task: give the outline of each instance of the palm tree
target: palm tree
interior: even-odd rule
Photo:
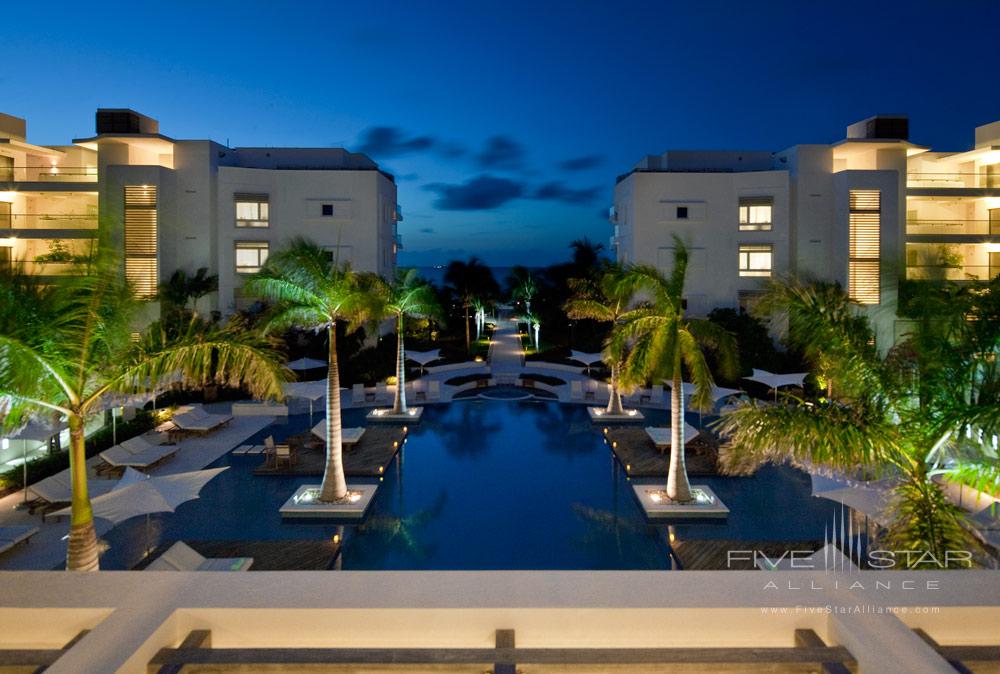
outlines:
[[[407,406],[405,388],[405,376],[404,321],[405,317],[429,318],[439,316],[440,310],[433,287],[420,277],[416,269],[398,269],[394,284],[388,284],[378,276],[375,282],[375,291],[382,297],[384,316],[395,318],[397,335],[396,389],[392,414],[407,414]]]
[[[538,292],[538,286],[533,276],[529,270],[522,266],[517,266],[512,269],[510,277],[508,279],[512,299],[525,301],[525,314],[531,314],[531,302]]]
[[[618,327],[623,316],[628,312],[635,293],[636,278],[623,267],[611,264],[595,284],[582,279],[571,280],[570,285],[575,295],[564,305],[564,310],[569,318],[574,320],[585,319],[611,323],[612,332]],[[611,372],[610,397],[606,412],[610,415],[623,415],[620,388],[620,368],[625,355],[626,341],[608,338],[604,344],[604,360]]]
[[[496,297],[499,289],[491,270],[476,257],[472,257],[466,262],[456,260],[449,263],[444,276],[445,283],[454,289],[464,312],[466,350],[471,353],[470,314],[470,310],[475,299],[483,299],[487,297]]]
[[[883,359],[872,346],[874,334],[864,317],[848,316],[838,309],[848,301],[843,289],[786,279],[772,284],[768,306],[783,309],[799,330],[791,338],[809,354],[814,367],[821,368],[835,379],[834,398],[804,400],[788,397],[783,405],[762,405],[752,401],[725,415],[718,424],[719,431],[730,436],[732,466],[748,461],[792,461],[835,469],[848,474],[891,478],[899,481],[890,504],[886,539],[892,549],[929,552],[942,561],[947,550],[976,550],[960,509],[948,501],[940,485],[932,479],[936,471],[957,480],[963,480],[963,466],[936,470],[937,450],[956,434],[962,435],[973,421],[985,424],[979,428],[995,429],[985,417],[976,417],[982,398],[969,391],[979,386],[955,369],[942,393],[923,391],[924,385],[903,372],[910,366],[901,362],[896,352]],[[996,459],[985,459],[979,466],[997,468]],[[996,495],[1000,486],[995,478],[987,490]],[[823,310],[823,305],[833,294],[832,310]],[[961,389],[956,396],[966,402],[958,403],[951,389]],[[914,334],[918,345],[927,338]],[[915,330],[921,332],[921,321],[916,321]],[[978,476],[988,471],[972,470]]]
[[[210,274],[208,268],[202,267],[196,271],[195,275],[189,278],[187,291],[189,296],[193,301],[193,309],[196,313],[198,309],[198,301],[203,297],[218,290],[218,276]]]
[[[674,502],[684,503],[692,500],[686,469],[684,438],[684,419],[683,370],[687,370],[695,388],[691,403],[696,409],[707,410],[711,408],[711,394],[714,381],[703,351],[706,347],[715,349],[720,370],[728,377],[735,377],[738,368],[735,341],[730,333],[706,319],[685,318],[682,298],[688,259],[687,248],[676,235],[673,268],[669,278],[651,266],[634,266],[629,271],[641,295],[650,298],[624,315],[620,327],[612,337],[615,341],[632,343],[623,367],[623,381],[630,385],[652,380],[669,379],[671,383],[671,451],[666,490],[667,496]]]
[[[591,242],[587,236],[582,238],[572,241],[569,246],[572,250],[572,264],[578,269],[582,276],[590,276],[592,272],[598,268],[601,260],[601,253],[604,249],[604,244]]]
[[[232,385],[246,385],[255,396],[281,397],[281,385],[288,376],[271,344],[235,323],[223,328],[195,319],[178,334],[168,335],[163,326],[154,326],[144,338],[133,342],[132,331],[142,305],[122,275],[117,261],[105,257],[92,263],[88,276],[64,278],[44,289],[14,273],[0,277],[4,301],[0,311],[0,400],[6,408],[5,427],[16,427],[31,416],[56,414],[67,419],[70,433],[69,457],[72,492],[67,568],[71,570],[98,570],[98,548],[88,491],[84,425],[88,417],[101,411],[106,395],[150,390],[168,373],[180,372],[187,382],[201,385],[211,381]]]
[[[348,496],[342,456],[342,426],[339,369],[337,351],[337,323],[345,323],[350,332],[381,314],[378,297],[367,288],[361,276],[331,258],[326,250],[305,238],[295,238],[285,248],[270,256],[260,271],[244,285],[246,293],[275,301],[276,305],[266,321],[265,331],[284,330],[293,327],[326,331],[328,339],[328,360],[326,432],[326,465],[319,500],[326,503],[341,501]]]

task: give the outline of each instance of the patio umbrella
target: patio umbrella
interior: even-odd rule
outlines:
[[[810,476],[812,484],[812,495],[834,501],[847,506],[871,519],[878,524],[882,524],[885,520],[885,513],[892,484],[888,481],[854,481],[839,475],[829,476],[813,472]]]
[[[416,361],[421,367],[421,374],[424,374],[426,365],[431,362],[440,359],[440,350],[438,349],[423,352],[408,350],[405,351],[406,359]]]
[[[584,364],[587,368],[587,374],[590,375],[592,365],[603,361],[603,357],[601,353],[594,353],[582,352],[573,350],[571,353],[570,359]]]
[[[295,397],[308,399],[310,404],[310,424],[312,423],[314,402],[325,397],[326,393],[327,380],[324,379],[299,382],[284,383],[283,390],[286,396],[291,397]]]
[[[22,455],[21,460],[24,501],[21,507],[25,507],[28,501],[27,478],[27,442],[37,442],[48,443],[52,437],[68,427],[68,422],[60,422],[54,426],[37,420],[30,420],[22,429],[8,439],[21,441]]]
[[[149,514],[174,511],[179,505],[199,497],[201,489],[212,479],[228,467],[151,477],[128,467],[113,490],[90,500],[94,516],[116,524],[140,515],[146,515],[146,553],[149,548]],[[56,512],[56,516],[69,515],[71,508],[67,507]]]
[[[321,368],[327,366],[327,362],[316,359],[308,358],[301,358],[290,362],[286,364],[290,369],[298,371],[303,370],[307,370]]]
[[[802,387],[804,384],[804,380],[808,373],[800,373],[778,374],[769,372],[765,370],[754,368],[751,376],[743,378],[748,380],[760,383],[775,391],[775,400],[777,400],[777,389],[786,386],[795,386]]]

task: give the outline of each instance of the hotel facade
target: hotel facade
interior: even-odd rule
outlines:
[[[789,275],[839,282],[874,321],[880,348],[889,348],[906,329],[895,313],[900,280],[987,280],[1000,274],[1000,121],[975,128],[974,149],[960,152],[935,151],[909,141],[907,117],[879,115],[848,126],[845,139],[828,145],[797,145],[779,152],[739,151],[670,151],[645,158],[617,181],[610,218],[615,230],[610,242],[618,262],[651,264],[666,272],[672,266],[675,234],[690,248],[686,303],[690,312],[703,316],[716,307],[748,308],[760,294],[765,278]]]
[[[80,262],[90,253],[100,232],[122,252],[124,271],[140,295],[151,299],[177,269],[190,274],[203,267],[219,277],[219,290],[198,306],[201,311],[213,310],[228,314],[253,304],[241,291],[244,280],[259,269],[269,255],[293,237],[306,236],[330,251],[331,257],[361,270],[392,277],[399,243],[396,226],[400,218],[394,178],[366,156],[337,148],[231,148],[209,140],[179,140],[160,134],[158,121],[129,109],[99,109],[96,114],[96,133],[61,147],[28,144],[25,119],[0,114],[0,264],[21,263],[28,272],[46,277],[80,273]]]

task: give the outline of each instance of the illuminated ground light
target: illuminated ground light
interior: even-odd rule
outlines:
[[[691,485],[691,492],[692,500],[687,502],[678,502],[671,499],[663,487],[646,483],[633,485],[633,492],[643,509],[647,517],[652,519],[661,518],[665,519],[674,518],[678,519],[693,518],[726,518],[730,510],[707,485]]]
[[[301,485],[291,497],[280,507],[279,512],[283,518],[359,519],[363,517],[373,498],[378,486],[373,484],[348,485],[347,496],[342,500],[335,503],[326,503],[319,501],[321,490],[321,485]]]

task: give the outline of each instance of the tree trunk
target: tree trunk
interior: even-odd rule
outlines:
[[[328,362],[326,431],[326,466],[319,501],[327,503],[338,501],[345,498],[347,494],[347,486],[343,467],[342,446],[342,425],[339,371],[336,343],[336,321],[328,326],[329,353]]]
[[[691,492],[686,470],[684,438],[684,399],[682,387],[680,358],[676,357],[674,363],[671,396],[671,452],[666,492],[669,498],[675,502],[686,503],[692,500]]]
[[[471,354],[471,343],[470,326],[469,305],[465,304],[464,308],[465,314],[465,333],[467,352]]]
[[[605,412],[610,415],[620,415],[624,414],[618,380],[619,378],[619,363],[614,363],[611,368],[611,376],[610,397],[608,405]]]
[[[83,418],[75,414],[69,416],[70,438],[70,469],[72,490],[71,505],[71,524],[68,545],[66,569],[74,571],[99,571],[99,554],[91,504],[88,495],[87,472]]]
[[[404,318],[401,312],[397,317],[397,340],[396,389],[392,411],[393,414],[407,414],[407,409],[405,387],[405,363],[404,340],[403,334],[404,328]]]

